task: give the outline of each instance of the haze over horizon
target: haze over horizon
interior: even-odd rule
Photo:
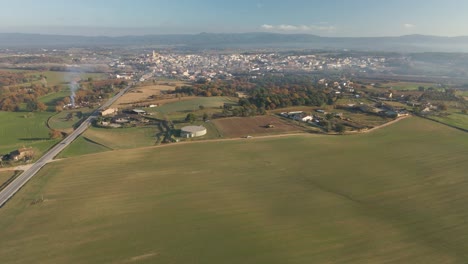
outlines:
[[[165,0],[142,0],[138,1],[120,0],[115,1],[105,0],[96,1],[86,0],[67,2],[56,0],[46,0],[42,1],[24,0],[13,1],[0,0],[3,8],[0,18],[0,33],[28,33],[93,36],[111,36],[165,34],[196,34],[201,32],[218,33],[268,32],[281,33],[297,33],[333,37],[373,37],[410,35],[414,34],[444,36],[468,36],[468,17],[463,14],[468,8],[468,2],[459,0],[442,1],[438,0],[414,1],[409,2],[400,0],[385,2],[366,0],[347,1],[343,0],[320,1],[314,0],[269,1],[261,0],[254,1],[240,0],[235,2],[226,2],[211,0],[192,1],[184,0],[175,1]]]

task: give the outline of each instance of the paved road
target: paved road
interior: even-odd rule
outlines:
[[[92,122],[97,115],[99,110],[106,108],[110,106],[119,98],[131,88],[131,85],[129,85],[109,100],[90,115],[87,119],[82,122],[82,124],[69,135],[58,144],[53,147],[34,163],[30,168],[25,171],[20,175],[0,192],[0,207],[1,207],[43,167],[61,152],[90,126]]]

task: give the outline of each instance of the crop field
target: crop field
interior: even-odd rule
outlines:
[[[466,178],[468,151],[466,133],[423,119],[409,118],[372,133],[338,137],[305,134],[301,136],[195,143],[108,152],[67,159],[49,164],[0,210],[0,235],[3,239],[0,255],[3,263],[279,263],[468,263],[468,229],[465,218],[468,214],[468,182]],[[45,201],[35,203],[42,196]]]
[[[269,135],[286,133],[303,132],[303,128],[284,121],[274,116],[258,116],[254,117],[238,117],[217,119],[212,121],[220,131],[224,137],[241,137],[257,135]],[[265,127],[270,124],[274,126],[270,128]]]
[[[155,103],[159,100],[149,100],[149,97],[155,95],[160,95],[161,91],[174,90],[176,86],[182,86],[187,84],[183,82],[159,82],[155,84],[150,83],[145,85],[136,87],[132,89],[113,104],[113,107],[122,108],[128,107],[130,104],[142,101],[150,101]]]
[[[49,130],[46,125],[47,120],[51,114],[49,113],[37,113],[15,112],[6,112],[0,111],[0,154],[5,154],[22,147],[32,147],[37,149],[41,152],[48,149],[58,141],[53,140],[49,140]]]

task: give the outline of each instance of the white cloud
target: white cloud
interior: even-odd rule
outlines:
[[[261,26],[262,29],[270,31],[280,31],[297,32],[318,31],[326,31],[331,32],[336,30],[336,27],[323,23],[318,24],[320,25],[290,25],[286,24],[276,25],[265,24]]]
[[[408,23],[404,23],[406,24],[403,24],[403,27],[406,29],[412,29],[416,27],[416,25]]]
[[[274,26],[273,25],[265,24],[261,26],[261,28],[266,30],[270,30],[274,29]]]

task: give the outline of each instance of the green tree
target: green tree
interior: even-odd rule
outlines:
[[[209,117],[207,113],[204,113],[203,116],[203,121],[206,122],[207,121]]]
[[[340,123],[338,123],[337,125],[336,123],[335,130],[336,132],[340,133],[344,133],[346,129],[344,125]]]
[[[329,120],[333,119],[334,115],[335,114],[329,113],[327,113],[325,117],[328,121]]]
[[[186,123],[187,122],[193,123],[196,119],[196,118],[195,114],[191,113],[188,113],[185,119]]]

